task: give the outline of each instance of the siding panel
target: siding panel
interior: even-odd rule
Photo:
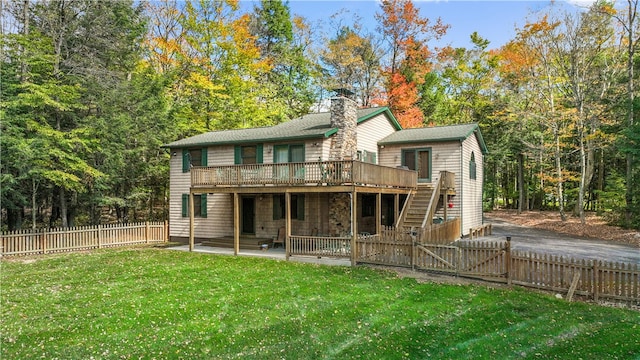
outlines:
[[[479,226],[483,224],[482,207],[482,202],[483,180],[484,175],[483,168],[483,155],[479,145],[475,136],[472,135],[463,142],[462,163],[462,167],[463,188],[464,200],[463,209],[464,213],[462,225],[463,234],[468,234],[470,228]],[[474,154],[476,166],[476,178],[471,180],[469,166],[472,152]]]
[[[360,151],[366,151],[370,153],[376,153],[378,158],[380,156],[377,143],[380,140],[396,131],[384,114],[380,114],[359,124],[357,128],[357,149]]]

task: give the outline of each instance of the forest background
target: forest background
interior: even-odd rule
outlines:
[[[351,88],[361,107],[389,106],[404,128],[478,122],[490,151],[486,156],[484,209],[554,209],[562,219],[573,215],[585,219],[585,211],[599,212],[614,224],[640,229],[640,128],[636,96],[639,59],[636,53],[640,36],[637,0],[614,3],[599,1],[577,12],[553,8],[531,17],[507,44],[495,49],[477,33],[470,34],[471,48],[433,45],[451,28],[438,18],[424,17],[411,1],[390,0],[378,3],[375,31],[363,30],[356,16],[339,14],[325,20],[330,31],[319,32],[307,19],[292,14],[286,1],[258,1],[250,11],[241,10],[237,1],[186,0],[182,1],[2,0],[1,67],[0,201],[3,230],[168,219],[169,153],[161,145],[206,131],[274,125],[322,108],[332,89]]]

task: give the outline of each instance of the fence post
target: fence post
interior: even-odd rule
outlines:
[[[506,238],[505,257],[505,265],[507,285],[511,285],[512,280],[510,279],[512,278],[511,273],[511,236],[507,236]]]
[[[164,222],[164,230],[163,239],[165,243],[169,241],[169,223],[166,219]]]
[[[102,228],[101,224],[98,224],[97,227],[97,237],[98,249],[102,248]]]
[[[457,244],[459,245],[456,245],[456,262],[455,271],[456,277],[458,277],[461,269],[462,263],[462,251],[461,244]]]
[[[41,246],[43,253],[43,254],[47,254],[47,240],[46,229],[43,229],[40,235]]]
[[[145,221],[145,243],[147,243],[148,245],[149,241],[150,225],[148,221]]]
[[[599,280],[599,271],[598,260],[594,261],[593,270],[593,283],[594,301],[598,301],[599,299],[599,285],[600,287]]]

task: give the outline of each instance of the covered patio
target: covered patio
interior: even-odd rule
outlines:
[[[284,261],[287,260],[284,248],[269,248],[266,250],[248,250],[240,249],[240,251],[236,253],[234,252],[234,248],[216,247],[208,246],[198,243],[193,246],[193,252],[220,255],[241,256],[265,258]],[[321,265],[340,266],[350,266],[351,262],[349,258],[322,257],[312,256],[295,256],[293,257],[289,257],[288,261],[317,264]],[[180,251],[190,251],[189,245],[181,245],[179,246],[166,248],[169,250]]]

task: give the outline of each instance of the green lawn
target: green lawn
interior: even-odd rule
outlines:
[[[57,255],[1,262],[1,359],[59,358],[64,359],[228,359],[232,358],[287,359],[393,359],[408,358],[462,359],[553,358],[584,359],[640,359],[640,312],[564,301],[520,289],[507,290],[476,286],[421,284],[412,279],[399,279],[394,274],[365,268],[329,267],[254,258],[223,256],[145,248],[121,250],[104,250],[80,254]]]

